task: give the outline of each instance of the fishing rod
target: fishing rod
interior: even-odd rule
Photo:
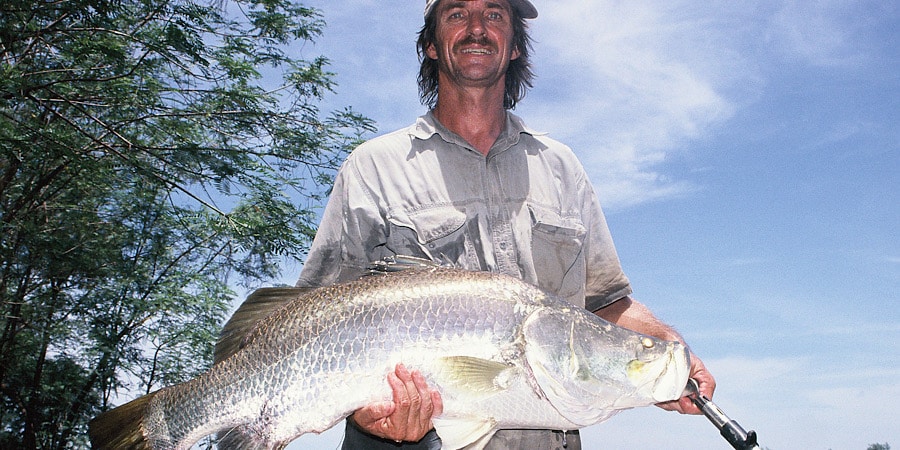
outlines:
[[[721,434],[732,446],[735,450],[760,450],[757,440],[757,435],[755,431],[746,431],[735,421],[731,419],[714,403],[711,400],[700,393],[697,381],[693,379],[689,379],[686,390],[693,402],[714,425],[719,429]]]

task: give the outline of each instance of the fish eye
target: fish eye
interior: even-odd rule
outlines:
[[[645,337],[641,339],[641,343],[644,348],[648,349],[652,349],[655,345],[655,344],[654,340],[649,337]]]

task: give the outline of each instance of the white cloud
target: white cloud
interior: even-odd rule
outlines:
[[[772,21],[774,39],[789,56],[799,57],[804,61],[815,66],[842,66],[861,63],[860,58],[864,57],[863,50],[859,48],[852,18],[858,16],[859,2],[848,0],[835,0],[812,2],[792,0],[784,2]]]
[[[729,43],[735,41],[721,21],[715,17],[715,9],[696,8],[688,2],[567,1],[557,1],[552,8],[543,8],[534,29],[538,78],[533,95],[539,97],[534,108],[525,102],[522,109],[536,128],[545,129],[574,148],[588,169],[606,206],[618,207],[687,193],[696,188],[689,180],[673,179],[662,172],[661,165],[693,140],[703,138],[713,126],[730,117],[740,99],[728,98],[737,84],[756,84],[754,73],[747,69],[747,63]]]

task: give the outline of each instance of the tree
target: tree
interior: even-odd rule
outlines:
[[[282,258],[302,257],[314,233],[315,210],[339,161],[372,125],[350,109],[322,114],[317,105],[333,86],[325,57],[306,59],[288,52],[320,35],[325,25],[319,12],[287,0],[23,0],[0,3],[0,448],[55,449],[87,447],[85,427],[91,417],[135,392],[147,392],[195,375],[208,365],[212,344],[233,297],[229,280],[251,284],[277,276]]]
[[[887,443],[883,444],[877,443],[876,444],[872,444],[866,449],[869,450],[890,450],[890,445]]]

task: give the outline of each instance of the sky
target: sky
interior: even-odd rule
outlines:
[[[515,111],[531,126],[571,146],[588,171],[601,199],[622,263],[638,299],[679,330],[717,379],[716,403],[745,428],[757,430],[762,447],[773,449],[865,450],[872,443],[900,443],[900,274],[900,2],[851,0],[688,1],[533,0],[541,15],[531,23],[536,84]],[[426,111],[417,98],[415,36],[422,23],[423,0],[308,0],[305,4],[321,9],[328,27],[318,41],[291,50],[299,57],[328,56],[337,86],[322,108],[351,107],[377,122],[378,134],[405,127]],[[666,412],[652,407],[623,412],[609,421],[582,430],[585,449],[730,449],[706,418]],[[341,426],[319,436],[303,435],[289,449],[337,449]],[[300,268],[289,267],[285,276],[293,283]]]

